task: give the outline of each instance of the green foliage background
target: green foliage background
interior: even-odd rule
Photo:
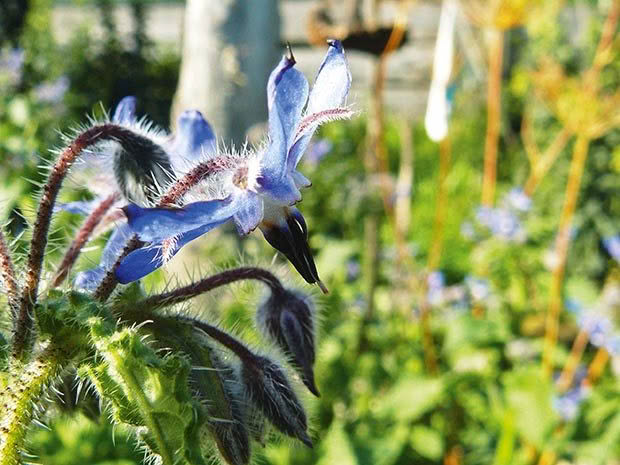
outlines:
[[[439,362],[439,375],[433,377],[425,367],[419,311],[424,295],[420,286],[403,286],[408,282],[424,282],[424,267],[431,245],[438,184],[438,146],[428,139],[420,122],[410,125],[415,151],[415,173],[411,197],[411,227],[405,240],[412,261],[404,268],[397,262],[395,234],[370,186],[362,161],[366,145],[366,116],[346,124],[334,122],[319,134],[332,143],[332,149],[318,165],[306,162],[302,169],[313,181],[313,187],[305,194],[302,208],[310,227],[318,267],[332,293],[318,298],[323,322],[316,370],[321,399],[307,399],[317,446],[311,451],[286,441],[270,441],[259,453],[261,463],[280,464],[396,465],[453,463],[534,464],[546,450],[565,463],[618,464],[620,459],[620,389],[617,360],[612,362],[580,405],[573,421],[563,421],[553,404],[558,391],[539,368],[551,275],[544,258],[554,245],[573,143],[568,145],[533,197],[533,205],[524,220],[528,240],[519,245],[482,233],[470,240],[460,232],[464,221],[473,223],[480,196],[486,108],[478,84],[463,79],[457,91],[451,124],[452,164],[447,178],[448,212],[445,219],[445,241],[440,266],[448,286],[460,284],[471,275],[487,279],[492,295],[483,302],[484,318],[476,317],[471,306],[438,305],[431,309],[431,328]],[[35,186],[45,175],[38,167],[52,156],[47,150],[61,143],[57,133],[82,122],[86,113],[98,114],[129,93],[138,96],[145,114],[166,127],[180,57],[157,49],[143,34],[138,8],[134,44],[131,49],[116,40],[111,22],[104,42],[96,43],[83,31],[65,48],[54,43],[49,31],[50,1],[34,0],[16,43],[25,49],[25,71],[17,89],[0,95],[0,209],[15,242],[33,218]],[[560,21],[509,33],[508,49],[512,52],[504,76],[504,115],[500,148],[498,198],[526,181],[528,164],[518,133],[524,107],[533,108],[538,143],[547,144],[560,126],[548,109],[534,97],[530,72],[541,57],[551,55],[576,76],[589,65],[595,49],[608,2],[575,2],[591,8],[592,16],[587,33],[576,45],[569,40],[570,30]],[[620,286],[620,269],[601,244],[602,238],[619,233],[620,197],[620,132],[616,129],[591,144],[577,207],[564,296],[591,307],[605,286]],[[31,450],[38,464],[140,464],[142,456],[124,430],[113,429],[94,402],[75,411],[70,405],[51,407],[63,413],[49,421],[50,429],[32,428]],[[147,285],[158,289],[169,278],[187,281],[186,268],[199,275],[240,262],[269,265],[274,253],[256,234],[240,243],[232,229],[213,232],[188,248],[165,273],[161,271],[148,278]],[[256,339],[250,325],[262,289],[245,284],[196,300],[195,310],[242,329],[249,340]],[[381,247],[373,315],[366,315],[368,281],[364,221],[369,214],[379,214]],[[51,104],[37,100],[34,87],[65,74],[72,85],[59,103]],[[402,149],[398,121],[390,116],[384,136],[392,174],[396,176]],[[562,312],[557,366],[562,367],[578,329],[574,314]],[[56,221],[53,255],[59,256],[79,219],[63,212]],[[602,73],[606,90],[617,91],[620,67],[617,59]],[[93,248],[81,259],[80,270],[96,261],[100,250]],[[276,269],[301,287],[290,267],[278,259]],[[581,363],[587,367],[597,350],[589,344]],[[87,193],[78,189],[63,198],[83,198]],[[447,462],[458,455],[460,462]]]

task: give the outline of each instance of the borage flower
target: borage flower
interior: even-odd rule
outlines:
[[[327,54],[320,67],[312,91],[304,75],[294,68],[295,60],[289,50],[271,74],[268,84],[269,134],[268,144],[255,152],[246,150],[239,154],[209,156],[193,167],[209,167],[206,179],[193,180],[200,195],[206,195],[207,199],[187,204],[181,208],[145,208],[132,204],[124,208],[130,228],[148,245],[129,254],[116,270],[117,279],[122,283],[135,281],[163,265],[184,245],[232,218],[240,235],[246,235],[258,227],[271,245],[286,256],[308,283],[317,283],[326,292],[320,280],[307,242],[308,232],[304,218],[293,205],[301,200],[300,189],[308,187],[312,184],[296,168],[314,133],[320,124],[337,119],[351,118],[353,112],[344,106],[350,86],[351,78],[343,48],[339,41],[330,41]],[[221,197],[209,198],[209,180],[224,184],[218,187]]]

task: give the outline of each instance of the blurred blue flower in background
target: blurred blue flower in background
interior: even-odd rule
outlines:
[[[620,263],[620,235],[614,235],[616,236],[611,236],[603,239],[603,244],[610,255],[615,261]]]
[[[43,103],[56,104],[60,103],[63,99],[70,86],[70,82],[68,76],[62,76],[54,81],[46,82],[35,87],[33,91],[36,99]]]

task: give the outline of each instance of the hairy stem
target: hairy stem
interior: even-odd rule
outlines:
[[[217,274],[172,291],[152,296],[132,304],[131,308],[141,309],[145,309],[149,312],[158,308],[180,303],[221,286],[229,284],[236,281],[245,280],[255,280],[260,281],[269,286],[272,292],[283,292],[283,286],[277,277],[270,272],[264,269],[256,267],[241,267],[222,272]],[[123,310],[119,311],[122,315]]]
[[[97,207],[86,219],[78,231],[73,241],[65,253],[60,266],[53,280],[52,287],[57,287],[65,280],[68,274],[78,257],[83,247],[90,238],[93,232],[102,220],[109,210],[119,197],[119,193],[113,193],[102,201]]]
[[[156,453],[160,456],[162,465],[175,465],[174,457],[175,451],[171,450],[161,429],[159,422],[152,415],[153,409],[143,389],[131,370],[127,370],[124,362],[116,351],[110,351],[109,354],[114,362],[114,368],[122,378],[128,389],[128,394],[137,405],[150,433],[153,437],[158,446]]]
[[[31,339],[33,323],[31,316],[32,310],[36,302],[43,262],[54,205],[58,194],[69,169],[86,148],[104,140],[130,140],[136,136],[129,130],[113,124],[104,124],[95,126],[78,135],[68,147],[64,150],[56,161],[51,170],[41,196],[29,250],[25,283],[24,289],[22,293],[13,344],[14,353],[20,358],[26,348],[31,345]]]
[[[137,235],[135,235],[128,240],[123,250],[116,260],[113,266],[109,269],[99,285],[93,294],[96,300],[103,302],[107,300],[114,290],[118,282],[115,274],[115,270],[121,262],[128,254],[142,245],[142,242],[138,239]]]
[[[492,206],[494,202],[496,182],[497,161],[501,111],[501,88],[504,32],[500,30],[494,30],[489,51],[489,64],[487,88],[487,124],[485,141],[484,164],[484,170],[482,192],[482,204],[485,206]]]
[[[255,367],[256,365],[257,356],[246,347],[243,343],[224,331],[214,326],[202,321],[183,317],[179,317],[180,320],[189,322],[196,328],[202,331],[229,349],[238,356],[240,360],[250,366]]]
[[[562,287],[565,271],[567,255],[571,237],[571,226],[575,210],[589,145],[589,139],[583,135],[579,135],[575,143],[566,190],[564,204],[559,225],[555,248],[555,265],[552,276],[550,303],[546,321],[545,338],[543,352],[543,369],[550,376],[553,368],[553,357],[558,334],[559,318],[562,307]]]
[[[54,345],[50,345],[37,357],[27,364],[23,364],[18,360],[14,359],[10,368],[6,386],[0,395],[0,405],[2,405],[2,415],[0,421],[0,465],[16,465],[22,463],[21,456],[27,431],[35,417],[35,407],[41,399],[45,389],[60,374],[68,359],[67,354]]]
[[[15,270],[8,245],[6,241],[3,233],[0,229],[0,277],[2,286],[6,295],[14,324],[19,307],[19,287],[17,281]]]

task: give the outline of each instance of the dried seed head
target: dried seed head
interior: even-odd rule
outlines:
[[[319,393],[315,383],[313,368],[315,357],[315,334],[314,309],[312,303],[308,297],[302,294],[288,290],[272,290],[271,295],[260,307],[257,313],[257,321],[259,326],[268,338],[272,338],[291,359],[293,365],[299,373],[303,382],[310,391],[318,397]]]
[[[301,404],[289,383],[282,369],[274,362],[264,357],[257,356],[252,363],[243,362],[241,372],[241,378],[250,400],[278,430],[287,435],[298,439],[311,448],[313,443],[307,433],[307,423],[306,414]]]

